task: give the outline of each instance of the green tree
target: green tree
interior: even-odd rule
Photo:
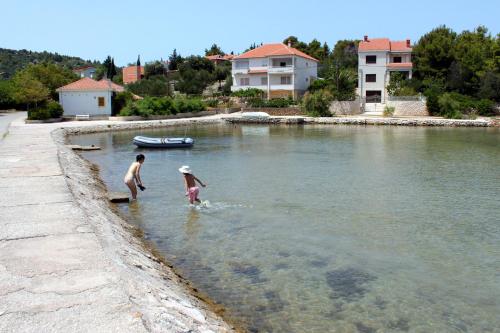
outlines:
[[[356,70],[348,68],[343,68],[330,62],[325,65],[324,72],[324,80],[315,80],[309,88],[310,92],[323,91],[327,91],[333,100],[353,100],[355,97],[355,92],[357,80]]]
[[[445,26],[440,26],[420,38],[413,48],[414,60],[414,76],[422,81],[427,85],[438,80],[444,83],[449,74],[449,70],[454,60],[453,50],[455,45],[457,36],[455,32]]]
[[[13,96],[14,91],[11,80],[0,80],[0,110],[2,109],[6,109],[11,108],[15,106],[15,102]]]
[[[230,76],[231,76],[231,64],[227,62],[227,66],[226,64],[220,64],[216,66],[215,65],[214,76],[215,80],[218,81],[219,85],[219,90],[223,89],[222,88],[221,83],[225,80]]]
[[[478,95],[482,98],[493,100],[500,102],[500,72],[488,71],[481,79],[481,84]]]
[[[140,56],[139,54],[136,62],[136,66],[141,66]]]
[[[453,49],[453,53],[455,60],[450,67],[449,80],[449,89],[468,95],[473,95],[478,92],[481,84],[481,79],[487,71],[491,70],[495,47],[495,41],[488,32],[487,28],[480,26],[473,31],[464,31],[457,36]]]
[[[210,48],[211,49],[205,49],[205,56],[218,55],[223,55],[225,54],[222,50],[218,45],[214,43]]]
[[[299,39],[295,36],[290,36],[286,38],[285,38],[283,42],[283,44],[288,45],[301,51],[307,54],[308,54],[308,44],[304,42],[297,40]]]
[[[391,72],[390,75],[389,83],[386,88],[389,95],[392,96],[413,96],[418,94],[410,85],[410,81],[403,73],[399,72]]]
[[[28,110],[32,104],[36,108],[38,104],[44,102],[48,100],[50,93],[49,89],[45,87],[43,83],[38,80],[28,71],[17,71],[12,80],[13,84],[14,91],[12,96],[15,101],[20,104],[25,104]]]
[[[76,75],[70,70],[62,67],[53,63],[41,63],[39,64],[31,64],[21,71],[22,73],[26,73],[44,85],[48,89],[50,93],[50,97],[55,100],[58,100],[58,94],[55,90],[60,87],[68,84],[78,79],[77,75]]]
[[[312,116],[319,117],[326,117],[331,116],[329,109],[332,100],[332,96],[328,91],[324,90],[321,90],[313,92],[309,92],[304,95],[301,105],[302,110],[303,110],[307,113]]]
[[[169,57],[169,64],[168,69],[171,70],[178,70],[178,66],[183,62],[183,59],[181,55],[177,53],[176,49],[174,49],[172,54]]]
[[[162,62],[157,60],[157,61],[146,63],[144,69],[144,75],[146,79],[151,78],[149,77],[160,75],[164,75],[165,73],[165,66]]]
[[[207,86],[215,81],[214,72],[215,68],[213,63],[204,57],[196,56],[190,56],[179,66],[180,80],[176,86],[178,90],[184,93],[200,95]]]
[[[345,67],[357,70],[358,66],[358,50],[359,40],[339,40],[335,45],[330,57],[333,63],[334,63],[340,67]]]
[[[133,83],[128,84],[126,87],[127,90],[137,95],[142,96],[153,96],[158,97],[171,95],[170,94],[169,82],[162,76],[157,76],[147,79],[139,80]]]

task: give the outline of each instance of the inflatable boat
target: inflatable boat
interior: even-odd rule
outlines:
[[[188,148],[193,146],[194,142],[193,138],[156,138],[140,136],[133,137],[133,143],[137,146],[143,148]]]
[[[270,117],[269,114],[268,114],[264,112],[243,112],[241,116],[245,119],[266,119]]]

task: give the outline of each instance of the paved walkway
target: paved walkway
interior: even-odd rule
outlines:
[[[1,141],[6,134],[9,126],[12,121],[25,117],[26,117],[26,112],[14,112],[10,113],[0,113],[0,139]]]
[[[19,121],[14,121],[4,139],[0,141],[0,332],[227,332],[229,327],[210,312],[200,308],[200,304],[181,287],[178,278],[171,273],[158,273],[166,269],[140,248],[128,234],[110,216],[102,218],[97,207],[91,213],[76,199],[62,170],[58,157],[58,147],[49,133],[63,124],[26,125]],[[83,186],[80,194],[89,195]],[[76,126],[72,123],[63,126]]]

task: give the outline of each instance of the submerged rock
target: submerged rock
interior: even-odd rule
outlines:
[[[340,269],[332,271],[326,273],[327,284],[331,288],[333,292],[331,296],[334,299],[340,298],[349,301],[357,300],[362,297],[367,292],[366,284],[376,279],[376,277],[366,272],[353,268],[347,268],[345,269]]]

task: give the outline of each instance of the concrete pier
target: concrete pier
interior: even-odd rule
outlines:
[[[77,126],[73,123],[29,125],[14,120],[0,146],[0,332],[229,332],[234,331],[204,303],[191,294],[186,282],[173,273],[171,269],[152,256],[132,234],[120,218],[111,212],[103,193],[96,191],[98,184],[88,169],[69,148],[55,142],[52,131],[63,126]]]

